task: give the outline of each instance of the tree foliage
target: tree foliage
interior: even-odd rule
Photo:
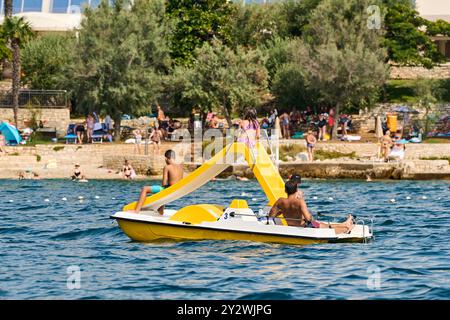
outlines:
[[[252,4],[243,6],[237,4],[233,19],[232,38],[234,47],[240,46],[238,45],[255,48],[256,47],[262,45],[279,36],[282,28],[283,18],[281,15],[281,6],[276,4],[268,3],[270,4]]]
[[[8,41],[12,50],[13,79],[12,80],[12,102],[14,110],[14,118],[15,126],[18,127],[19,94],[19,92],[21,81],[21,56],[20,52],[24,45],[34,37],[34,34],[29,23],[25,21],[23,17],[10,16],[6,16],[2,28],[2,37]]]
[[[241,113],[245,108],[258,106],[267,92],[267,71],[264,65],[264,58],[259,50],[249,50],[239,47],[234,51],[218,40],[214,40],[211,44],[207,43],[201,48],[196,50],[196,59],[192,68],[178,67],[175,72],[175,78],[179,85],[177,92],[181,92],[181,97],[186,105],[200,107],[203,111],[216,110],[222,111],[230,126],[232,112]]]
[[[173,20],[175,25],[171,39],[171,55],[177,65],[190,65],[194,58],[193,54],[197,48],[202,47],[205,42],[209,42],[216,38],[227,44],[231,43],[232,17],[234,7],[229,1],[225,0],[167,0],[167,14]]]
[[[75,35],[54,35],[50,34],[41,36],[26,44],[21,52],[22,56],[22,64],[24,76],[22,81],[27,84],[33,89],[66,89],[70,84],[67,79],[70,79],[69,69],[74,60],[74,53],[76,49],[75,44]]]
[[[401,65],[412,66],[422,66],[430,68],[439,63],[443,62],[444,58],[429,36],[444,32],[450,32],[450,24],[443,21],[435,23],[422,18],[412,5],[407,1],[396,2],[391,0],[386,2],[385,29],[386,27],[385,42],[385,46],[387,47],[390,60]]]
[[[384,61],[386,57],[386,51],[381,47],[380,40],[381,30],[369,29],[367,24],[368,18],[367,7],[374,3],[369,0],[349,0],[344,2],[337,0],[324,0],[315,10],[311,19],[309,32],[313,41],[309,43],[309,60],[306,65],[310,74],[310,86],[320,93],[321,99],[328,104],[336,106],[336,121],[339,114],[339,109],[351,105],[365,106],[374,100],[380,88],[385,82],[388,76],[388,68]]]
[[[96,9],[86,9],[77,45],[76,63],[73,68],[78,106],[81,110],[88,111],[95,110],[109,114],[114,118],[116,138],[118,137],[121,116],[125,113],[137,115],[150,112],[149,105],[157,99],[161,92],[162,78],[167,71],[170,63],[169,52],[166,40],[170,29],[165,17],[164,2],[159,0],[136,0],[132,2],[125,0],[116,0],[113,5],[109,5],[108,1],[104,0]]]

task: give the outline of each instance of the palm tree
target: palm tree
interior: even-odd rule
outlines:
[[[12,17],[13,9],[13,0],[4,0],[4,10],[5,18],[10,17]]]
[[[3,28],[3,37],[9,40],[12,51],[13,57],[13,73],[12,90],[15,126],[18,127],[18,120],[19,96],[20,82],[21,74],[20,51],[21,47],[33,37],[34,37],[34,34],[29,23],[25,21],[23,17],[6,17],[4,21]]]

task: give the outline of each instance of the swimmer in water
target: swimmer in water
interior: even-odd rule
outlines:
[[[80,164],[76,162],[73,174],[71,177],[72,181],[78,180],[83,181],[87,180],[86,179],[82,172],[80,168]]]
[[[122,170],[123,174],[125,179],[130,180],[134,179],[133,178],[133,174],[134,170],[132,166],[130,164],[128,160],[125,160]]]

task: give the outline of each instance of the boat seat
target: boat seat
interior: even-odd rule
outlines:
[[[192,205],[185,207],[181,209],[171,216],[169,220],[182,222],[188,224],[199,224],[203,222],[214,222],[218,220],[224,211],[219,206],[208,204],[199,204],[197,205]]]

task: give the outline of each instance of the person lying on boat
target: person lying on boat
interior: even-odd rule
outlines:
[[[166,164],[163,170],[163,175],[162,184],[163,188],[167,188],[173,185],[179,181],[183,178],[183,169],[182,165],[175,162],[175,152],[172,150],[167,150],[165,153],[165,160]],[[152,186],[144,186],[141,191],[140,197],[135,210],[136,214],[140,212],[148,194],[152,192]],[[157,210],[162,216],[164,212],[164,205]]]
[[[350,214],[345,222],[337,224],[332,224],[320,222],[315,220],[309,211],[305,202],[304,199],[299,199],[297,195],[298,187],[296,181],[290,180],[285,183],[285,191],[289,197],[278,199],[270,211],[269,216],[274,218],[282,214],[289,226],[312,228],[333,228],[337,234],[350,232],[354,226],[352,217]]]

